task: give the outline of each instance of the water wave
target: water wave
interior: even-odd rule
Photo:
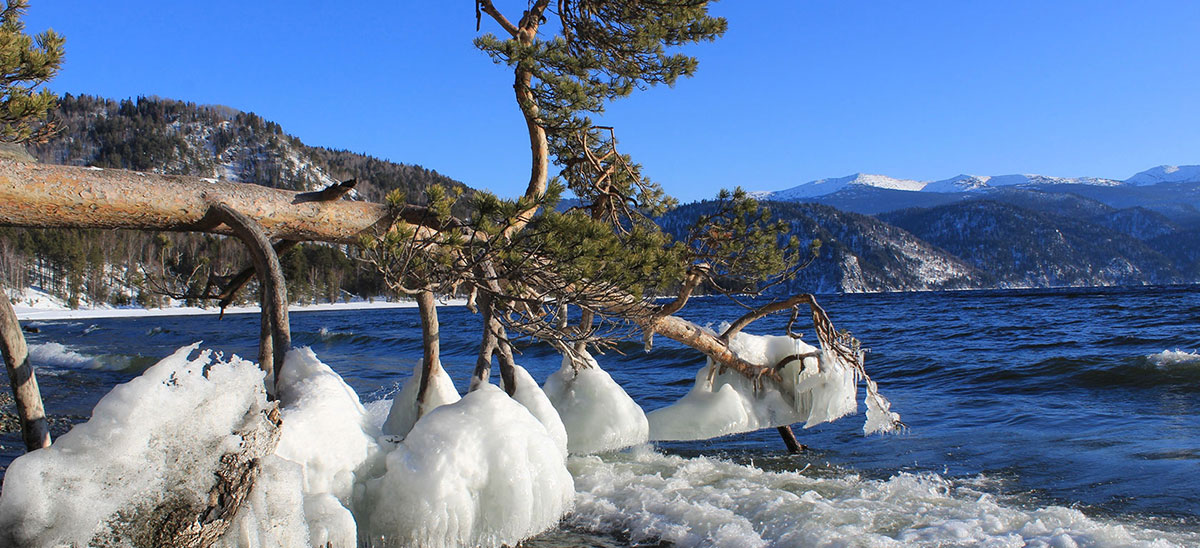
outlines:
[[[1200,544],[1200,533],[1178,533],[1148,529],[1137,524],[1113,522],[1087,516],[1078,510],[1058,506],[1023,508],[1001,501],[972,484],[948,480],[940,475],[900,473],[886,480],[865,479],[855,474],[820,477],[792,471],[774,472],[702,456],[689,458],[663,454],[645,446],[626,453],[572,458],[569,463],[577,488],[576,510],[567,518],[567,526],[608,534],[618,532],[635,544],[664,542],[677,547],[870,546],[1186,546]]]
[[[136,360],[128,356],[116,355],[92,356],[80,353],[60,343],[52,342],[30,344],[28,348],[30,361],[37,367],[53,367],[78,369],[82,368],[115,371],[121,371],[131,368]]]
[[[35,366],[49,366],[79,368],[98,368],[95,358],[78,353],[62,344],[53,342],[30,344],[28,348],[29,358]]]
[[[1182,367],[1195,367],[1200,366],[1200,354],[1193,352],[1189,352],[1177,350],[1170,351],[1166,349],[1162,352],[1145,356],[1146,361],[1155,366],[1161,369],[1168,369]]]

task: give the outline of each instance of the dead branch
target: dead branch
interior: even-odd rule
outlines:
[[[50,446],[51,442],[48,422],[44,409],[33,366],[28,358],[28,349],[14,311],[6,293],[0,288],[0,345],[14,397],[26,450],[31,451]]]

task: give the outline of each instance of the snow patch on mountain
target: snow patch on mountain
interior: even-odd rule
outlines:
[[[1200,182],[1200,165],[1175,166],[1167,165],[1161,165],[1156,167],[1140,172],[1127,179],[1124,183],[1140,186],[1145,186],[1163,183]]]
[[[920,191],[927,183],[913,180],[899,179],[881,175],[857,173],[845,177],[822,179],[810,182],[785,190],[769,193],[764,197],[774,200],[789,200],[819,196],[833,193],[854,185],[897,190]],[[761,194],[755,192],[756,196]]]
[[[887,176],[860,173],[838,178],[819,179],[780,191],[755,191],[748,193],[756,199],[765,200],[791,201],[830,195],[847,189],[871,187],[875,188],[916,192],[956,193],[985,191],[1000,187],[1019,186],[1061,185],[1120,186],[1128,184],[1147,185],[1159,182],[1181,182],[1200,181],[1200,166],[1161,166],[1138,174],[1126,181],[1097,177],[1060,177],[1032,174],[1012,174],[993,176],[986,176],[962,174],[946,179],[931,182],[892,178]]]

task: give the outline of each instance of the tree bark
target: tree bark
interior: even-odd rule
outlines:
[[[805,450],[807,447],[799,443],[790,425],[777,427],[777,430],[781,436],[784,442],[789,454],[797,454]]]
[[[273,396],[286,354],[290,348],[290,324],[285,280],[276,253],[265,233],[256,222],[225,204],[221,203],[209,207],[211,216],[230,227],[237,236],[248,248],[260,283],[261,295],[260,367],[274,375],[270,392]]]
[[[423,347],[424,351],[420,371],[420,377],[417,398],[418,418],[425,414],[424,405],[431,378],[440,370],[440,350],[439,325],[434,294],[430,291],[423,291],[417,295],[418,308],[421,321]]]
[[[160,231],[187,231],[233,234],[232,230],[208,215],[208,205],[223,202],[260,224],[268,237],[277,239],[357,244],[361,235],[373,235],[387,229],[393,220],[389,208],[382,204],[349,200],[320,201],[305,197],[311,194],[269,188],[253,184],[221,182],[210,179],[106,169],[21,163],[0,159],[0,225],[29,227],[64,228],[130,229]],[[420,208],[406,208],[416,215]]]
[[[214,473],[215,483],[208,493],[172,492],[154,506],[122,509],[108,521],[106,530],[92,539],[88,546],[148,546],[167,548],[202,548],[214,545],[229,528],[252,490],[260,472],[262,460],[275,452],[281,435],[281,417],[276,403],[272,402],[264,409],[252,406],[233,435],[240,438],[234,449],[219,456]]]
[[[477,296],[477,303],[482,319],[483,331],[479,353],[468,391],[474,391],[482,385],[488,383],[492,366],[492,358],[497,346],[497,333],[494,328],[497,322],[494,317],[493,299],[490,293],[482,292]]]
[[[31,451],[50,446],[51,440],[48,423],[33,367],[28,358],[28,349],[15,314],[7,295],[0,289],[0,343],[16,406],[26,450]]]

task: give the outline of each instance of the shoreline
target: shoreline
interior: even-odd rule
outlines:
[[[220,314],[220,308],[183,307],[147,308],[134,307],[122,308],[85,308],[77,309],[21,306],[13,305],[19,322],[85,319],[210,315]],[[380,300],[375,302],[362,301],[296,305],[289,305],[288,313],[416,308],[416,301],[388,301]],[[260,309],[256,306],[232,306],[225,309],[225,314],[239,314],[258,313]],[[437,303],[442,306],[464,306],[466,299],[449,299]]]

